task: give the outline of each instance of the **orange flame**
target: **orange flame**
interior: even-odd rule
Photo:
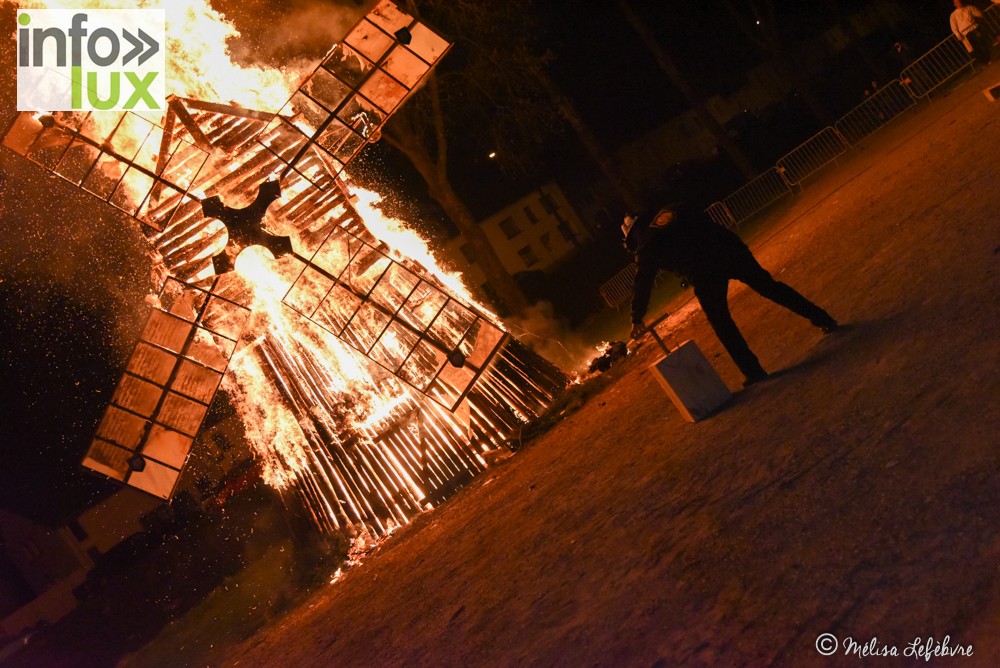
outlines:
[[[485,306],[475,299],[464,282],[463,275],[443,268],[427,241],[403,221],[388,216],[376,207],[383,201],[380,194],[357,187],[353,187],[351,192],[359,198],[353,205],[362,217],[366,226],[379,240],[384,242],[399,255],[406,257],[418,263],[453,293],[498,323],[500,319]]]

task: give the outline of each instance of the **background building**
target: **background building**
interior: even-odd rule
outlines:
[[[525,272],[547,271],[569,256],[590,237],[580,218],[562,191],[554,182],[550,182],[510,204],[481,222],[481,226],[508,273],[515,275]],[[470,245],[462,234],[445,243],[444,255],[465,274],[466,282],[490,294],[490,289]]]

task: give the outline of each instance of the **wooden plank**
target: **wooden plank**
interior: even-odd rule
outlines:
[[[164,124],[158,156],[155,171],[157,175],[161,175],[165,168],[170,157],[170,147],[172,143],[174,120],[175,122],[175,114],[172,108],[168,106],[167,112],[164,120]],[[150,202],[158,202],[162,188],[162,182],[158,178],[154,183],[150,198]]]
[[[212,153],[213,148],[210,142],[188,111],[178,99],[175,98],[170,100],[168,104],[169,108],[173,110],[177,117],[188,131],[191,135],[194,142],[197,146],[208,153]]]
[[[187,108],[200,110],[241,117],[259,121],[270,122],[276,114],[249,109],[237,106],[186,98],[177,98]]]

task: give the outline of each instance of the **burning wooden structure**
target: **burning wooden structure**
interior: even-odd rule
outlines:
[[[206,412],[220,386],[235,395],[272,483],[295,491],[322,530],[382,534],[448,495],[487,466],[483,453],[503,446],[519,427],[542,412],[565,385],[565,375],[512,338],[494,318],[447,286],[441,274],[380,241],[365,225],[341,172],[451,46],[445,40],[386,0],[370,13],[326,56],[278,114],[173,96],[163,118],[152,121],[130,112],[19,114],[5,135],[3,145],[136,218],[142,225],[169,275],[82,464],[90,470],[168,500],[174,493]],[[257,263],[257,271],[230,271],[248,246],[266,246],[275,258]]]

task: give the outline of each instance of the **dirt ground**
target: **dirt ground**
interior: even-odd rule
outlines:
[[[792,314],[737,285],[730,291],[734,316],[773,379],[738,392],[722,411],[694,425],[683,420],[646,368],[659,354],[650,342],[612,372],[620,377],[549,432],[506,460],[446,504],[395,535],[362,563],[282,620],[212,663],[243,666],[397,665],[806,666],[926,664],[921,656],[902,656],[916,639],[972,649],[972,657],[933,658],[930,665],[1000,666],[1000,415],[998,361],[1000,218],[996,212],[1000,107],[980,91],[1000,79],[998,64],[880,132],[865,149],[841,161],[782,209],[754,247],[764,266],[826,308],[847,326],[827,337]],[[686,293],[659,330],[673,343],[695,340],[731,388],[739,388],[740,376]],[[899,652],[899,659],[845,656],[851,640],[870,649]],[[827,632],[839,641],[833,657],[819,655],[816,639]]]

